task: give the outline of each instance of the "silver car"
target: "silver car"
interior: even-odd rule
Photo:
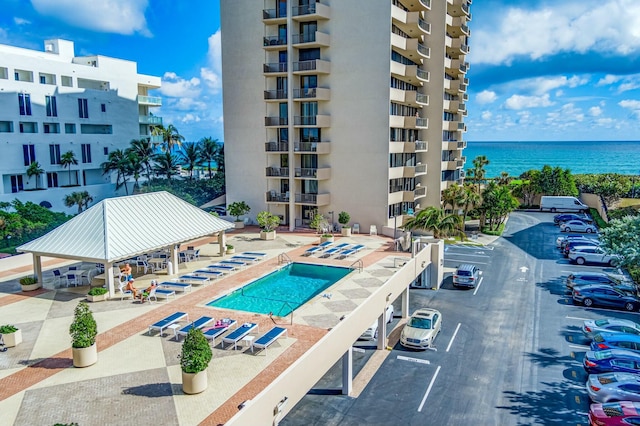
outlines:
[[[632,373],[605,373],[601,374],[593,374],[589,375],[586,385],[587,392],[590,398],[593,402],[600,403],[623,401],[640,401],[640,376]]]
[[[569,252],[568,256],[569,260],[581,265],[588,263],[593,263],[608,264],[615,267],[621,261],[620,257],[614,254],[608,254],[603,248],[596,246],[576,246]]]
[[[597,229],[594,225],[590,224],[577,220],[571,220],[561,224],[560,227],[561,232],[577,232],[596,233]]]
[[[589,320],[585,320],[582,327],[582,330],[585,336],[589,339],[593,339],[593,336],[598,333],[626,333],[640,335],[640,325],[632,321],[623,319],[613,318],[602,318],[604,319]]]
[[[417,309],[402,330],[400,342],[402,346],[414,349],[427,349],[432,347],[435,339],[441,330],[442,322],[442,315],[438,310],[427,308]]]
[[[359,339],[370,340],[376,339],[378,336],[378,321],[375,321],[360,337]],[[390,323],[393,319],[394,311],[393,305],[388,305],[385,312],[385,317],[386,323]]]

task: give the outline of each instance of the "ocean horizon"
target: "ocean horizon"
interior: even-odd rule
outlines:
[[[473,167],[472,160],[478,156],[482,155],[486,156],[490,163],[485,167],[487,177],[497,177],[503,172],[507,172],[511,176],[517,177],[524,172],[533,169],[539,170],[545,165],[556,166],[570,170],[572,174],[589,174],[616,173],[626,175],[640,175],[640,141],[502,141],[498,142],[482,141],[469,141],[462,154],[466,157],[465,171]]]

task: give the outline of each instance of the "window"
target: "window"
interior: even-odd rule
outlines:
[[[20,133],[36,133],[38,132],[37,127],[37,123],[35,122],[20,122],[19,125]]]
[[[11,178],[11,191],[12,193],[16,193],[24,190],[23,182],[23,178],[22,175],[12,175]]]
[[[56,97],[54,96],[47,96],[45,97],[46,105],[46,115],[49,117],[57,117],[57,106]]]
[[[32,115],[30,99],[30,94],[20,93],[18,95],[19,103],[20,115]]]
[[[101,104],[101,112],[106,112],[106,104]]]
[[[0,67],[0,79],[8,79],[8,68],[4,67]]]
[[[76,125],[72,123],[65,123],[65,133],[71,134],[75,134],[76,132]]]
[[[60,145],[58,144],[51,144],[50,146],[49,144],[50,158],[50,164],[53,165],[57,165],[61,164],[60,156]]]
[[[103,153],[106,157],[109,153],[109,151],[108,147],[104,147],[103,149]]]
[[[73,86],[73,82],[72,77],[68,76],[61,76],[61,82],[62,86],[68,87],[72,87]]]
[[[12,133],[13,131],[13,122],[11,121],[0,121],[0,133]]]
[[[313,48],[309,49],[300,49],[299,52],[299,61],[307,61],[320,59],[320,49],[318,48]]]
[[[88,100],[86,99],[80,98],[78,99],[79,117],[82,118],[87,118],[89,117],[88,112]]]
[[[58,123],[43,123],[43,131],[48,134],[51,133],[60,133],[60,127]]]
[[[23,145],[23,149],[24,165],[27,166],[36,161],[35,154],[35,145],[31,144],[29,145]]]
[[[56,172],[48,172],[47,175],[47,183],[49,188],[56,187],[58,187],[58,176]]]
[[[91,163],[91,153],[90,144],[81,144],[82,159],[82,163]]]

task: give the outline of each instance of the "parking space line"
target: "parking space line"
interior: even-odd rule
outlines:
[[[566,316],[566,319],[570,319],[582,321],[590,320],[592,318],[585,318],[569,316]]]
[[[446,352],[449,352],[450,349],[457,334],[461,326],[461,322],[460,324],[459,322],[454,332],[446,349]]]
[[[438,375],[441,368],[441,366],[438,366],[427,389],[425,394],[418,409],[418,412],[421,412],[428,396]]]
[[[588,345],[579,345],[569,344],[568,346],[571,348],[577,349],[581,349],[590,348],[590,346]]]
[[[474,297],[476,295],[479,289],[484,277],[481,277],[473,293]]]

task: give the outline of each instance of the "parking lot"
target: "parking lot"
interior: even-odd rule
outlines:
[[[565,278],[573,271],[615,271],[609,266],[573,265],[561,255],[554,242],[561,231],[553,223],[553,213],[517,212],[511,215],[503,236],[490,246],[482,247],[447,246],[444,265],[450,269],[461,263],[475,263],[483,272],[478,285],[470,289],[455,288],[449,275],[439,291],[411,289],[410,312],[421,307],[436,308],[443,314],[443,328],[436,341],[436,350],[419,351],[409,350],[397,343],[385,354],[379,368],[357,396],[339,395],[341,365],[337,364],[280,424],[287,425],[310,424],[324,425],[451,424],[511,425],[543,424],[586,425],[589,403],[585,387],[586,375],[582,367],[582,360],[588,347],[580,329],[583,320],[610,317],[639,320],[637,313],[579,306],[573,304],[565,285]],[[354,375],[358,373],[374,355],[373,342],[359,341],[354,346]],[[400,329],[392,330],[399,321],[396,317],[389,328],[392,341],[396,341]]]

